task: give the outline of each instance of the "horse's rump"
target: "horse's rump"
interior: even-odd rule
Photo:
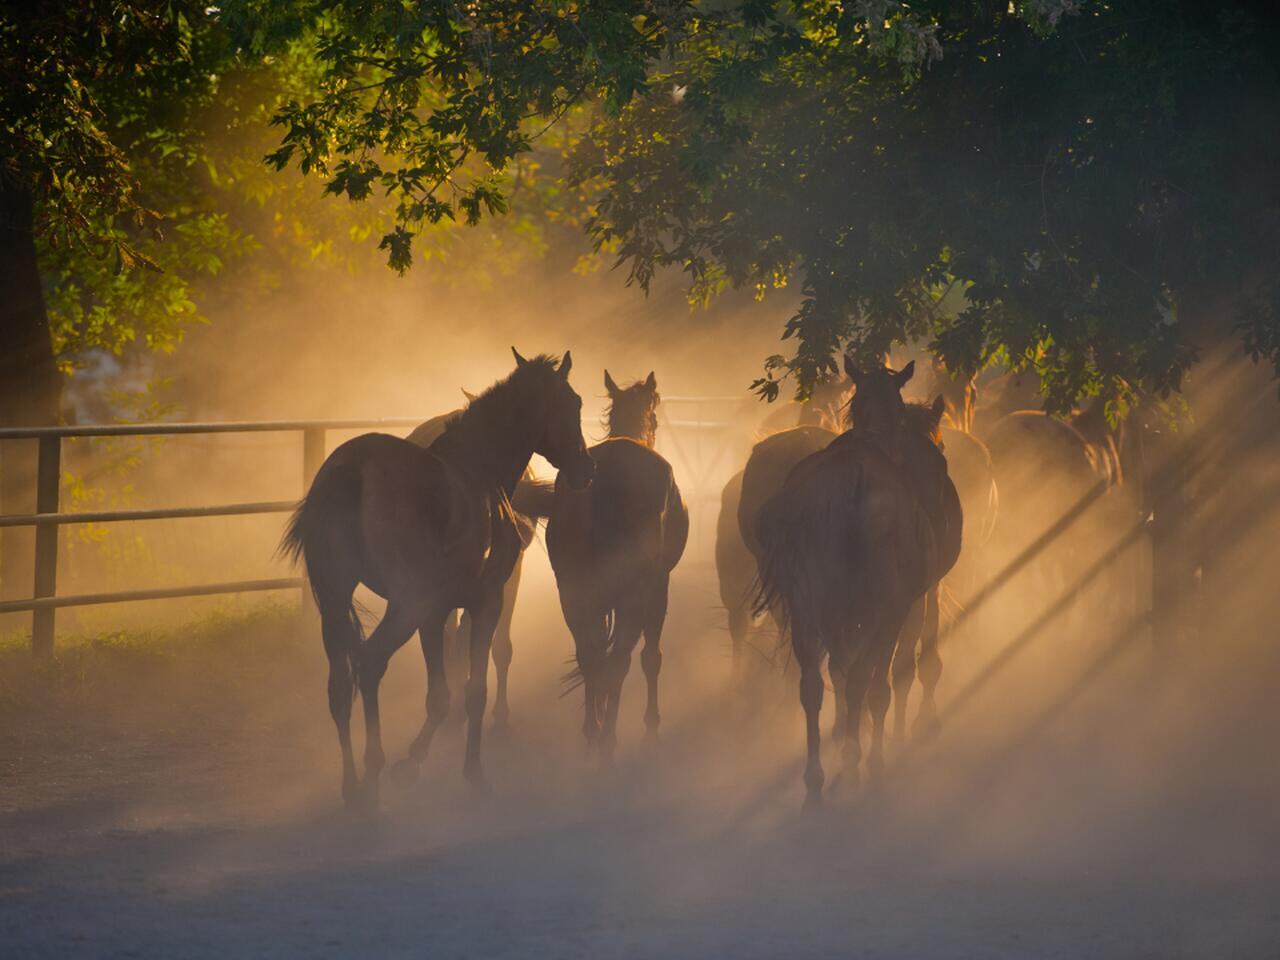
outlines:
[[[737,515],[740,536],[750,552],[758,558],[763,551],[756,532],[758,518],[765,504],[782,489],[793,469],[808,456],[821,450],[833,441],[838,435],[820,426],[806,425],[775,433],[757,443],[753,448],[743,472]]]
[[[789,624],[801,617],[829,641],[847,628],[884,604],[904,608],[925,592],[938,565],[938,548],[933,524],[899,469],[877,448],[866,443],[850,442],[815,453],[797,465],[781,492],[764,505],[756,528],[762,548],[756,612],[777,608]]]

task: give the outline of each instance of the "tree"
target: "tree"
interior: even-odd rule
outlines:
[[[1228,334],[1233,321],[1253,355],[1280,364],[1277,336],[1280,137],[1273,119],[1280,104],[1277,17],[1268,5],[1129,0],[1115,3],[763,3],[744,5],[743,20],[689,46],[618,119],[605,122],[580,160],[581,174],[609,181],[592,230],[598,240],[616,243],[634,281],[646,284],[656,268],[676,264],[690,273],[697,291],[710,292],[727,283],[767,288],[797,282],[804,299],[784,331],[798,343],[794,357],[774,357],[758,387],[773,395],[780,376],[795,372],[805,392],[842,344],[875,356],[894,342],[925,339],[953,370],[967,373],[994,361],[1039,373],[1050,409],[1062,410],[1101,391],[1122,405],[1137,393],[1174,391],[1205,341]],[[1202,305],[1235,291],[1229,317],[1205,317]]]
[[[62,383],[59,353],[65,365],[76,347],[117,345],[122,337],[150,333],[173,337],[175,319],[190,312],[175,272],[162,282],[142,276],[135,269],[159,271],[165,258],[154,253],[168,196],[160,178],[143,188],[138,169],[174,171],[188,163],[187,120],[211,85],[212,67],[228,49],[216,39],[207,6],[195,3],[104,0],[48,5],[29,0],[6,5],[0,13],[0,278],[7,295],[0,302],[0,426],[56,424]],[[0,509],[13,513],[33,509],[34,443],[9,443],[4,451]],[[185,218],[183,242],[169,249],[170,265],[207,255],[209,246],[226,239],[215,218]],[[7,595],[25,594],[30,544],[16,531],[7,531],[0,560],[0,580]],[[51,325],[47,305],[58,310]]]

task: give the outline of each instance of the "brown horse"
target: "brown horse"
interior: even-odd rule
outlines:
[[[733,662],[733,675],[740,680],[743,670],[742,653],[752,621],[752,593],[756,585],[759,561],[762,549],[755,532],[760,511],[772,496],[780,491],[788,474],[805,457],[823,448],[835,438],[835,432],[817,424],[809,424],[777,432],[755,444],[743,471],[730,480],[722,494],[721,510],[717,526],[716,559],[721,599],[728,612]]]
[[[565,490],[589,486],[594,468],[581,433],[581,400],[569,385],[570,354],[558,363],[545,355],[527,361],[513,350],[517,369],[470,404],[427,450],[387,434],[367,434],[344,443],[327,458],[293,516],[281,546],[286,553],[303,559],[321,616],[324,646],[329,660],[329,703],[343,753],[343,795],[349,806],[376,806],[379,776],[386,760],[381,743],[378,689],[390,657],[419,629],[428,666],[427,723],[410,748],[410,765],[415,768],[426,755],[435,728],[447,717],[450,695],[442,656],[445,617],[460,606],[471,615],[470,668],[466,689],[468,728],[464,777],[482,786],[481,741],[491,640],[502,609],[502,594],[520,551],[520,536],[510,497],[535,451],[560,469]],[[363,641],[352,595],[360,582],[387,600],[386,612],[370,637]],[[350,716],[356,685],[363,699],[366,725],[364,782],[357,779],[350,734]]]
[[[820,671],[824,654],[829,655],[832,677],[845,677],[846,729],[843,744],[846,778],[856,783],[861,755],[859,728],[864,698],[870,708],[873,726],[869,768],[874,778],[882,771],[884,721],[890,701],[889,668],[910,609],[947,573],[959,553],[962,513],[940,449],[908,428],[906,406],[899,392],[915,370],[911,363],[899,373],[886,368],[862,372],[846,357],[846,370],[855,385],[848,431],[795,467],[781,490],[762,510],[756,529],[763,550],[756,610],[779,608],[788,624],[800,673],[800,699],[806,715],[808,758],[805,774],[808,806],[820,805],[825,778],[821,764],[819,720],[824,685]]]
[[[521,549],[510,577],[504,587],[502,609],[493,637],[492,655],[496,676],[495,702],[493,712],[494,727],[503,731],[509,724],[508,677],[514,649],[511,638],[511,627],[521,576],[524,552],[532,542],[536,533],[536,523],[520,512],[517,503],[521,493],[519,485],[512,498],[521,544]],[[446,617],[444,640],[446,675],[465,676],[468,670],[469,654],[470,619],[464,612],[460,620],[454,611]],[[427,420],[418,426],[406,439],[420,447],[428,448],[442,435],[449,423],[461,415],[465,408]],[[521,484],[534,480],[531,469],[526,468]],[[427,648],[425,635],[420,635],[424,656]],[[476,396],[464,390],[464,394],[470,403]],[[465,716],[465,710],[459,709],[455,712],[460,720]]]
[[[656,738],[659,722],[658,681],[662,658],[660,643],[667,610],[670,575],[685,550],[689,526],[688,515],[668,462],[651,448],[656,438],[658,395],[654,375],[623,389],[605,372],[605,383],[611,400],[608,416],[609,438],[589,449],[595,465],[595,480],[585,492],[557,483],[549,505],[539,512],[548,517],[546,541],[566,622],[574,638],[577,668],[572,677],[581,679],[585,700],[584,733],[590,745],[598,741],[602,761],[611,762],[616,744],[616,724],[621,691],[634,649],[643,633],[645,645],[640,658],[649,689],[645,718],[648,739]]]

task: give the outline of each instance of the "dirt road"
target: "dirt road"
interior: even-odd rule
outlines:
[[[10,654],[0,746],[0,956],[17,958],[390,957],[476,958],[821,957],[1280,957],[1280,833],[1272,754],[1246,691],[1222,723],[1170,726],[1161,710],[1182,688],[1172,680],[1140,707],[1103,683],[1042,729],[993,703],[980,718],[954,725],[931,752],[898,753],[885,789],[839,796],[816,818],[800,815],[800,723],[791,683],[766,678],[736,710],[726,686],[726,646],[704,573],[681,581],[668,631],[662,744],[652,751],[639,744],[639,668],[629,683],[618,769],[605,774],[583,755],[576,698],[555,696],[568,642],[552,605],[531,601],[520,609],[513,683],[514,733],[488,746],[493,795],[477,797],[460,782],[460,736],[448,735],[413,789],[384,791],[384,812],[369,819],[339,810],[336,748],[325,708],[319,644],[285,616],[232,620],[169,655],[105,649],[71,658],[40,695],[18,687],[20,662]],[[421,718],[422,669],[416,646],[398,655],[388,680],[386,731],[394,758]],[[1141,669],[1112,678],[1117,690]]]

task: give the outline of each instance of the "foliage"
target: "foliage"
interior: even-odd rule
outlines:
[[[433,225],[458,220],[474,226],[483,216],[508,212],[512,164],[531,149],[533,143],[589,93],[599,97],[606,109],[617,110],[647,85],[647,68],[680,36],[692,5],[682,0],[499,0],[464,4],[437,0],[410,5],[394,0],[360,3],[324,3],[310,9],[314,19],[297,21],[324,70],[317,96],[287,101],[274,119],[284,130],[282,144],[267,157],[273,167],[323,175],[328,193],[361,202],[378,192],[394,201],[394,222],[378,242],[392,267],[402,272],[411,264],[414,238]],[[250,31],[241,41],[248,47],[257,42],[261,22],[250,7],[230,5],[228,21]]]
[[[791,282],[803,296],[783,335],[798,344],[793,358],[774,357],[757,388],[776,396],[780,378],[795,372],[803,395],[844,343],[871,360],[895,343],[925,338],[952,370],[968,372],[992,362],[1037,372],[1053,410],[1101,392],[1123,401],[1135,391],[1175,391],[1195,355],[1185,304],[1207,298],[1206,289],[1252,288],[1277,269],[1272,251],[1280,248],[1274,171],[1280,158],[1273,116],[1279,97],[1276,18],[1258,4],[1212,5],[1145,0],[1110,3],[838,3],[742,4],[742,17],[694,35],[619,118],[607,120],[578,158],[580,175],[609,181],[591,230],[598,242],[615,244],[634,281],[646,286],[658,268],[676,264],[687,272],[699,297],[729,284],[754,286],[758,293]],[[1257,356],[1280,362],[1274,312],[1253,310],[1246,319],[1247,345]]]

